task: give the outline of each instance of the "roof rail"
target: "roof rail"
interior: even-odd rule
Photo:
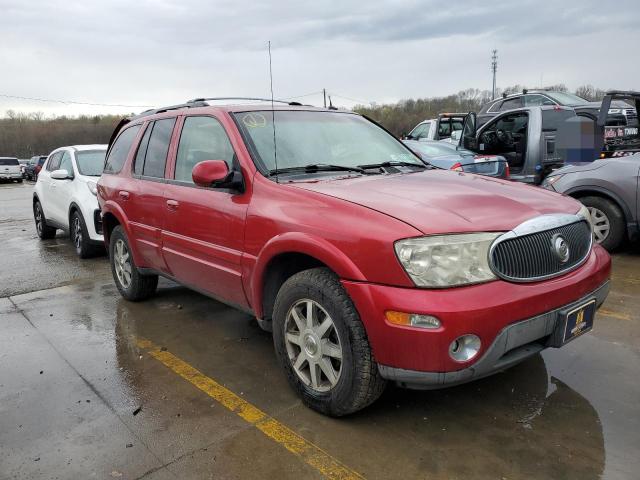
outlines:
[[[217,101],[240,100],[258,101],[271,102],[297,106],[302,105],[301,103],[275,99],[254,97],[204,97],[200,98],[197,98],[189,101],[188,103],[197,102]]]
[[[172,110],[184,108],[192,108],[197,107],[208,106],[207,102],[199,101],[191,101],[185,103],[151,109],[146,110],[135,116],[131,119],[143,117]]]

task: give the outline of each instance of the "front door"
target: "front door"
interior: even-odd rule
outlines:
[[[241,264],[245,220],[249,195],[245,193],[214,188],[197,187],[192,180],[192,169],[198,163],[205,160],[222,160],[226,162],[230,170],[239,169],[233,148],[222,124],[214,116],[185,116],[177,150],[173,178],[166,183],[165,198],[166,221],[163,233],[163,255],[172,275],[179,281],[239,306],[248,306],[242,285]]]
[[[66,227],[69,225],[68,220],[68,209],[70,204],[72,184],[74,176],[74,173],[70,151],[65,150],[62,154],[59,166],[55,166],[54,170],[66,170],[69,176],[67,179],[54,179],[49,176],[48,180],[50,187],[49,204],[50,202],[51,212],[49,218],[54,220],[61,225]]]

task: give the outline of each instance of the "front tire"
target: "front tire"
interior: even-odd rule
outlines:
[[[355,307],[335,274],[326,268],[316,268],[297,273],[288,279],[278,292],[273,311],[273,332],[276,354],[292,387],[308,407],[330,416],[343,416],[359,410],[374,402],[384,390],[386,382],[380,375],[367,338],[366,332]]]
[[[158,275],[144,275],[139,272],[132,257],[128,239],[122,227],[118,224],[111,233],[109,248],[109,255],[112,272],[115,284],[123,297],[130,301],[139,301],[147,299],[155,293],[157,287],[158,279]]]
[[[44,240],[53,238],[56,233],[56,229],[47,225],[43,210],[39,201],[36,201],[33,206],[35,224],[37,233],[40,239]]]
[[[579,199],[589,210],[594,228],[594,235],[596,242],[609,251],[613,251],[623,243],[626,231],[625,219],[622,211],[615,203],[605,198],[594,196],[588,196]]]
[[[74,211],[70,219],[70,235],[77,254],[81,259],[89,258],[96,255],[99,251],[99,247],[92,245],[84,219],[80,212]]]

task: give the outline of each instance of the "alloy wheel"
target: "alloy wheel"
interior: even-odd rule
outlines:
[[[117,239],[114,250],[114,268],[119,282],[124,289],[128,289],[131,284],[132,270],[131,258],[126,243],[121,239]]]
[[[42,225],[42,213],[41,208],[39,204],[36,204],[35,210],[34,215],[35,213],[35,220],[37,232],[40,235],[42,235],[42,230],[43,226]]]
[[[79,217],[75,215],[73,225],[73,233],[74,243],[77,251],[80,251],[82,247],[83,236],[82,235],[82,228]]]
[[[609,234],[611,227],[609,219],[605,213],[601,210],[597,208],[593,207],[587,207],[590,214],[594,230],[595,239],[597,243],[601,243],[606,240]]]
[[[308,387],[318,392],[326,392],[330,390],[338,383],[342,369],[342,362],[343,354],[341,342],[335,325],[331,317],[320,304],[310,299],[303,299],[298,301],[290,308],[285,321],[285,343],[289,359],[296,374]]]

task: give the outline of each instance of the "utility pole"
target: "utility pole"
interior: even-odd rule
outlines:
[[[324,107],[325,109],[327,106],[326,89],[323,88]]]
[[[492,91],[492,99],[495,99],[496,93],[496,75],[498,62],[497,61],[497,49],[493,49],[492,52],[492,57],[491,67],[493,76]]]

